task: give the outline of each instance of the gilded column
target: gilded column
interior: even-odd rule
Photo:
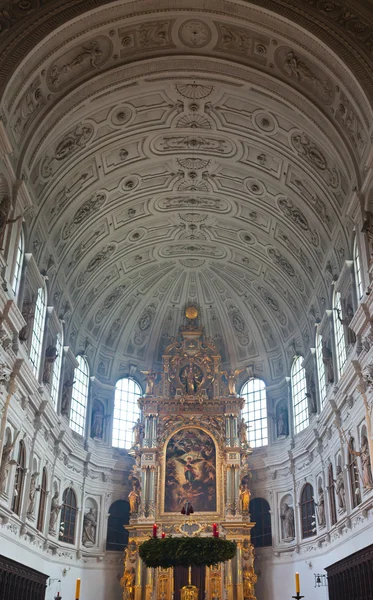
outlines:
[[[241,512],[240,501],[240,468],[241,467],[238,466],[234,467],[234,508],[237,514]]]
[[[147,579],[145,595],[145,600],[151,600],[152,596],[152,593],[154,585],[154,581],[153,570],[152,568],[147,568],[146,571],[146,575]]]
[[[243,600],[244,596],[243,595],[243,585],[242,554],[242,543],[240,540],[237,544],[236,563],[236,600]]]
[[[226,512],[227,516],[232,514],[234,498],[233,500],[232,495],[232,468],[231,466],[227,466],[226,479]]]
[[[142,570],[143,566],[141,558],[138,555],[137,559],[136,570],[135,591],[135,595],[134,600],[141,600],[142,596]]]
[[[232,417],[232,430],[233,428],[232,434],[233,442],[233,446],[237,447],[240,446],[240,442],[238,434],[238,421],[237,416],[233,416],[235,417]]]
[[[232,562],[230,559],[226,564],[226,582],[227,596],[227,600],[234,600],[233,578],[232,569]]]

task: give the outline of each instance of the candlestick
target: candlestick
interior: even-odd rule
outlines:
[[[295,575],[295,590],[296,594],[299,594],[300,592],[300,577],[298,572],[296,572]]]
[[[298,591],[295,596],[291,597],[296,600],[300,600],[305,597],[303,595],[302,597]]]
[[[153,538],[157,538],[157,531],[158,527],[157,524],[153,524]]]
[[[75,600],[80,600],[80,591],[81,581],[79,577],[76,581],[76,587]]]

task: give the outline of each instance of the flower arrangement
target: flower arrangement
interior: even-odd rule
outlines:
[[[165,538],[152,538],[142,543],[139,548],[139,553],[141,558],[147,567],[158,567],[167,568],[179,566],[209,566],[232,559],[236,553],[236,543],[217,537],[173,537],[172,536]]]

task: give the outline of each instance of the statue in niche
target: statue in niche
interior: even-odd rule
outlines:
[[[72,389],[75,382],[73,379],[64,382],[63,387],[61,402],[61,414],[66,417],[69,417],[72,394]]]
[[[282,438],[288,436],[289,431],[288,426],[288,411],[286,407],[287,406],[279,406],[278,404],[277,411],[277,417],[276,421],[277,425],[277,436],[278,438]]]
[[[133,448],[137,448],[141,447],[141,442],[143,437],[144,431],[144,426],[139,417],[133,428],[133,433],[134,441]]]
[[[188,394],[196,394],[202,382],[203,376],[201,369],[195,365],[191,362],[182,369],[180,375],[180,380],[184,386],[185,392]]]
[[[16,461],[11,460],[11,455],[17,441],[20,432],[18,431],[15,436],[12,443],[10,435],[8,439],[3,448],[1,460],[0,471],[0,492],[4,492],[5,490],[10,467],[12,464],[16,464]]]
[[[91,547],[95,545],[96,539],[97,519],[95,510],[91,507],[88,512],[84,514],[82,538],[82,542],[85,547]]]
[[[104,407],[102,403],[95,398],[92,414],[91,425],[91,437],[97,439],[103,439],[104,421],[105,417],[104,412]]]
[[[308,402],[308,410],[310,415],[315,413],[316,415],[317,411],[316,390],[314,378],[312,374],[309,380],[309,392],[306,393],[306,397]]]
[[[327,383],[330,384],[334,382],[334,378],[333,361],[332,353],[331,351],[326,344],[326,343],[323,339],[322,344],[322,351],[323,363],[325,367]]]
[[[370,249],[371,254],[372,254],[373,248],[373,213],[368,211],[365,212],[365,217],[364,222],[362,228],[362,233],[365,233],[367,237]]]
[[[248,444],[247,436],[247,432],[248,426],[243,417],[239,425],[239,431],[240,441],[241,447],[246,448]]]
[[[150,370],[151,371],[141,371],[141,373],[145,375],[146,381],[146,386],[145,395],[154,395],[154,390],[157,378],[158,378],[158,373]]]
[[[134,567],[129,568],[131,569],[126,570],[121,580],[121,584],[123,588],[123,600],[134,600],[135,584],[135,571]]]
[[[354,314],[352,306],[348,305],[346,309],[346,314],[342,319],[340,309],[334,309],[337,311],[338,319],[341,323],[345,326],[347,335],[347,345],[354,345],[356,341],[356,336],[354,332],[350,327],[350,324],[353,318]]]
[[[289,504],[285,503],[284,505],[283,512],[280,516],[283,523],[283,539],[287,541],[292,541],[295,537],[294,513],[294,510]]]
[[[42,379],[43,383],[50,384],[52,379],[53,367],[58,355],[56,346],[49,346],[46,350],[45,357],[43,375]]]
[[[34,302],[28,301],[23,303],[22,311],[22,315],[26,323],[19,332],[18,336],[20,343],[24,343],[28,341],[33,322],[34,314]]]
[[[29,494],[29,501],[27,511],[27,517],[32,519],[34,516],[35,500],[36,490],[37,492],[36,485],[36,481],[39,474],[38,472],[34,472],[31,477],[30,483]]]
[[[132,489],[128,495],[128,498],[130,506],[130,511],[131,515],[137,515],[139,511],[141,501],[140,488],[136,485],[134,481],[132,483]]]
[[[318,492],[318,522],[320,527],[325,527],[325,506],[324,493],[323,488],[319,485]]]
[[[13,219],[9,219],[9,215],[11,211],[12,205],[11,198],[7,195],[5,195],[0,202],[0,250],[2,251],[4,250],[3,245],[5,232],[6,230],[6,226],[16,222],[23,217],[18,217]]]
[[[371,467],[371,462],[369,448],[369,444],[366,435],[362,436],[361,448],[361,452],[360,452],[362,464],[363,472],[363,484],[365,488],[372,489],[373,487],[373,481]]]
[[[53,535],[55,534],[55,528],[58,517],[62,506],[59,502],[59,493],[60,492],[56,491],[52,499],[51,506],[49,524],[49,533]]]
[[[240,502],[241,510],[243,514],[248,514],[251,494],[247,483],[242,483],[240,487]]]
[[[343,474],[342,469],[340,465],[337,465],[336,472],[337,478],[335,482],[335,489],[338,500],[339,509],[342,511],[346,511],[345,492],[344,478]]]

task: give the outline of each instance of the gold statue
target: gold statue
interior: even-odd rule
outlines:
[[[230,397],[231,396],[236,396],[236,380],[238,375],[242,372],[243,372],[243,369],[235,369],[237,370],[227,371],[223,371],[222,374],[226,378],[229,392]]]
[[[245,483],[240,486],[240,497],[241,509],[243,513],[248,513],[249,511],[249,507],[251,494],[247,483]]]
[[[131,515],[137,514],[139,509],[141,500],[140,495],[139,489],[136,485],[134,481],[133,483],[131,492],[128,494],[128,498],[130,506],[130,511]]]
[[[254,567],[246,567],[243,572],[243,590],[244,600],[256,600],[254,586],[257,581],[257,576],[254,571]]]
[[[128,570],[126,570],[120,582],[120,583],[123,588],[123,600],[134,600],[134,596],[135,574],[135,570],[133,567]]]
[[[145,375],[146,379],[146,387],[145,394],[148,395],[154,395],[154,389],[158,375],[158,373],[151,370],[149,371],[141,371],[141,373]]]

